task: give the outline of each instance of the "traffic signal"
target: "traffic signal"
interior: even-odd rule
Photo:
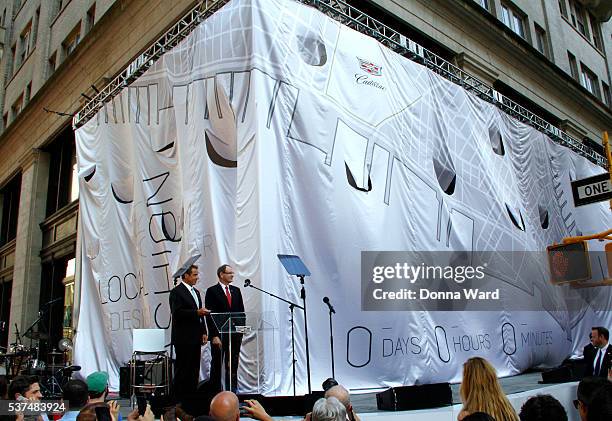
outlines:
[[[591,273],[588,249],[586,241],[573,242],[575,243],[555,245],[547,247],[551,283],[555,284],[587,280],[591,278]]]

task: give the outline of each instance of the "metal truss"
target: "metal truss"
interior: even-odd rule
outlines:
[[[542,132],[558,143],[569,148],[599,166],[607,168],[606,159],[577,139],[569,135],[510,99],[483,82],[384,24],[353,7],[343,0],[297,0],[317,9],[326,15],[343,24],[375,39],[393,51],[423,65],[448,80],[462,87],[483,100],[495,105],[509,115],[520,121],[530,125]],[[182,40],[198,25],[230,0],[203,0],[195,7],[90,100],[73,118],[74,129],[81,127],[100,110],[102,106],[145,72],[158,59],[167,51],[175,46]]]
[[[177,45],[195,29],[199,24],[226,4],[230,0],[202,0],[139,56],[125,69],[117,76],[100,90],[92,99],[87,102],[73,118],[73,128],[76,129],[82,126],[88,121],[102,108],[103,104],[111,100],[124,88],[134,81],[144,73],[165,53]]]
[[[571,136],[497,91],[492,87],[483,82],[382,23],[353,7],[343,0],[299,0],[303,3],[311,6],[344,25],[372,37],[395,52],[425,66],[434,72],[463,88],[482,99],[495,105],[509,115],[522,122],[530,125],[545,134],[558,143],[569,148],[580,155],[603,168],[607,168],[607,162],[605,158],[579,140]]]

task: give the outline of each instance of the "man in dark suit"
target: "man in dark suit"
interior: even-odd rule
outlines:
[[[243,299],[239,288],[229,285],[233,282],[234,270],[229,265],[225,264],[218,268],[217,273],[219,282],[215,285],[208,288],[205,295],[205,306],[213,313],[239,313],[232,316],[230,327],[229,316],[219,315],[207,316],[207,323],[210,331],[212,360],[211,364],[210,379],[211,386],[217,390],[222,390],[221,383],[221,363],[223,359],[226,373],[225,380],[226,389],[236,392],[237,386],[237,373],[242,337],[242,333],[220,333],[219,329],[227,330],[228,327],[233,331],[235,326],[244,325],[245,320]],[[231,360],[231,374],[229,368]]]
[[[589,334],[589,344],[585,345],[583,349],[583,357],[584,361],[593,361],[594,357],[594,356],[597,352],[597,348],[596,347],[593,343],[593,337],[591,331]],[[591,372],[585,375],[589,376],[593,373]]]
[[[593,376],[607,378],[608,376],[608,372],[612,367],[612,347],[609,343],[609,331],[604,327],[593,327],[591,333],[591,342],[595,349],[585,355],[585,362],[586,366],[585,371],[585,376]]]
[[[170,293],[169,300],[172,318],[172,342],[175,352],[174,396],[180,401],[187,394],[196,391],[199,378],[201,355],[201,345],[207,343],[207,331],[204,317],[211,312],[202,306],[202,301],[199,291],[194,287],[198,280],[199,274],[197,265],[191,265],[182,276],[182,280]]]

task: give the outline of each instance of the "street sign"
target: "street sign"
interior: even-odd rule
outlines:
[[[583,179],[574,181],[571,184],[575,207],[612,199],[612,186],[609,173],[603,173],[598,175]]]

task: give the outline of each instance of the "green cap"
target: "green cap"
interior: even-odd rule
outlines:
[[[101,393],[107,388],[109,376],[107,372],[98,371],[92,373],[87,377],[86,381],[88,388],[89,392]]]

